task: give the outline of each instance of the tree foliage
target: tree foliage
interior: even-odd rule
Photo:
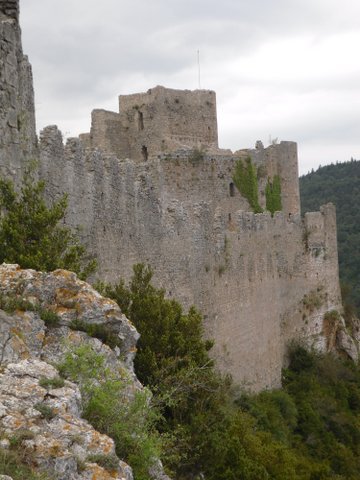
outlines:
[[[351,310],[349,303],[353,303],[360,314],[360,208],[360,160],[352,160],[349,162],[321,167],[317,170],[300,177],[301,208],[303,213],[320,209],[320,205],[330,202],[335,203],[337,215],[337,231],[339,258],[340,278],[344,286],[343,293],[349,310]]]
[[[360,450],[358,443],[360,396],[360,374],[355,366],[328,356],[321,357],[298,347],[292,349],[289,369],[284,372],[284,389],[253,395],[235,391],[229,379],[218,374],[209,355],[211,343],[204,341],[202,335],[201,316],[193,308],[186,314],[175,300],[165,298],[164,291],[151,286],[152,270],[142,265],[134,266],[134,275],[128,286],[122,280],[116,286],[102,285],[102,291],[116,300],[124,312],[133,322],[141,334],[135,365],[138,376],[153,392],[153,403],[160,408],[162,415],[156,423],[165,445],[161,458],[172,475],[179,480],[204,478],[208,480],[285,480],[325,480],[333,478],[339,480],[355,480],[359,466]]]
[[[164,290],[155,288],[151,283],[152,272],[149,267],[139,264],[134,267],[134,275],[128,287],[122,280],[116,286],[102,285],[102,293],[116,300],[123,311],[134,324],[141,335],[135,360],[135,369],[140,381],[151,389],[155,396],[154,400],[162,409],[163,419],[158,424],[159,431],[168,438],[167,459],[168,466],[181,476],[200,469],[205,461],[208,439],[209,423],[221,400],[224,392],[229,388],[228,379],[223,379],[214,371],[214,364],[208,353],[213,343],[203,339],[202,316],[192,307],[186,315],[178,301],[166,299]]]
[[[157,409],[150,405],[150,392],[146,389],[134,392],[129,386],[132,380],[118,377],[107,367],[105,357],[90,346],[85,344],[68,352],[62,362],[58,367],[62,376],[78,383],[82,394],[83,415],[98,431],[111,437],[115,442],[116,452],[119,458],[129,463],[132,467],[137,480],[150,480],[149,469],[154,466],[154,461],[159,457],[161,450],[161,439],[155,428],[155,421],[158,416]],[[111,457],[106,457],[102,459],[92,459],[97,461],[109,463],[115,460]]]
[[[17,263],[23,268],[31,268],[42,271],[51,271],[58,268],[63,268],[76,272],[83,280],[95,270],[96,264],[94,260],[86,261],[85,247],[79,243],[77,236],[71,232],[70,228],[59,224],[64,218],[67,206],[67,199],[66,194],[50,206],[47,205],[44,196],[45,185],[43,181],[36,181],[32,171],[28,170],[24,177],[20,192],[16,191],[12,181],[0,178],[0,262]]]

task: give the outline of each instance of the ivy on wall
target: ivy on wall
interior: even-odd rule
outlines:
[[[270,211],[272,215],[277,211],[282,211],[281,192],[281,181],[279,175],[275,175],[272,180],[268,179],[265,191],[266,201],[266,210]]]
[[[235,163],[235,169],[233,179],[235,185],[243,197],[247,199],[251,207],[255,213],[261,213],[262,209],[259,204],[258,195],[258,190],[257,169],[255,165],[253,165],[250,156],[244,160],[240,159]]]

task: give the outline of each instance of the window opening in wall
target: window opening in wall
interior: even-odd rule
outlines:
[[[141,111],[137,111],[138,131],[139,129],[139,131],[144,129],[144,125],[143,114]]]
[[[230,196],[233,197],[235,196],[235,188],[234,183],[231,182],[229,186],[229,188]]]
[[[142,155],[144,160],[147,161],[148,159],[148,150],[146,146],[144,145],[143,144],[141,151]]]

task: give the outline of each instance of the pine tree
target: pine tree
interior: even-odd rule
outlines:
[[[23,268],[30,268],[42,271],[50,271],[60,268],[71,270],[78,274],[80,278],[84,279],[95,271],[96,265],[96,260],[86,260],[85,247],[79,243],[77,236],[73,234],[69,227],[58,225],[64,218],[67,206],[67,199],[65,195],[48,207],[44,197],[45,183],[34,179],[33,171],[29,169],[25,173],[20,193],[17,193],[11,180],[0,178],[0,262],[17,263]]]

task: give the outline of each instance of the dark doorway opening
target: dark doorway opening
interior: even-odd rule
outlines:
[[[229,188],[230,196],[233,197],[235,196],[235,188],[234,183],[231,182],[229,185]]]
[[[144,161],[147,161],[148,159],[148,150],[146,146],[144,145],[143,144],[141,151]]]
[[[138,130],[140,131],[144,129],[144,125],[143,114],[141,111],[138,111],[137,114]]]

